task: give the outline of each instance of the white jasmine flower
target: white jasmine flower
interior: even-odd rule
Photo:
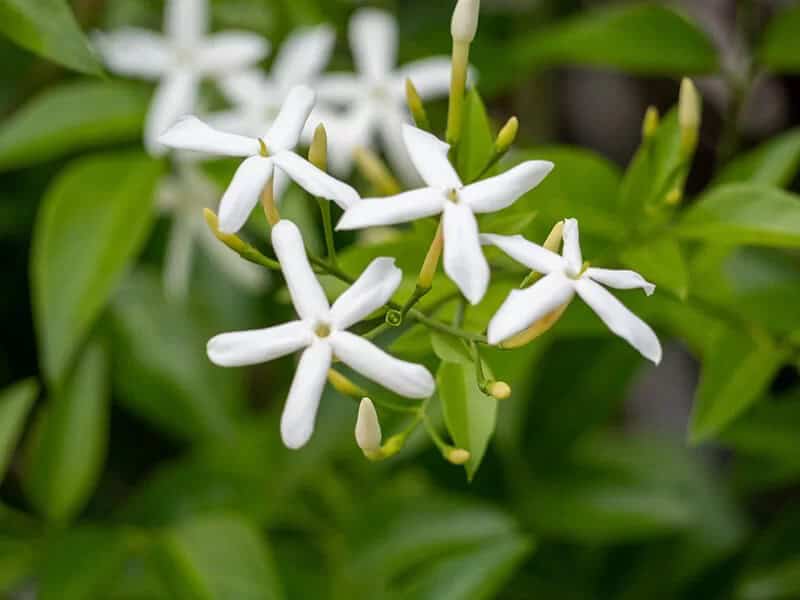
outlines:
[[[483,235],[482,240],[497,247],[517,261],[544,276],[533,285],[523,290],[513,290],[490,322],[488,329],[488,343],[497,344],[525,330],[534,323],[570,301],[576,292],[614,333],[627,341],[646,358],[658,364],[663,356],[659,340],[651,328],[616,299],[603,285],[618,289],[641,289],[650,296],[656,288],[635,271],[592,268],[584,268],[577,219],[567,219],[564,224],[562,257],[519,236]]]
[[[264,187],[274,175],[276,188],[283,186],[287,176],[311,194],[334,201],[344,210],[359,199],[358,193],[350,186],[330,176],[293,151],[298,142],[315,100],[314,92],[305,86],[298,86],[290,92],[278,116],[264,138],[247,137],[218,131],[193,116],[183,118],[159,138],[160,142],[169,147],[225,156],[246,157],[236,172],[220,203],[219,212],[219,229],[226,233],[234,233],[243,226],[255,206]]]
[[[379,450],[382,442],[382,433],[378,416],[372,401],[368,398],[363,398],[360,403],[358,413],[355,429],[355,437],[358,447],[365,452],[375,452]]]
[[[166,0],[164,35],[138,28],[127,27],[108,34],[97,34],[94,41],[110,70],[120,74],[151,80],[160,80],[150,108],[145,126],[145,145],[152,154],[161,154],[166,150],[157,143],[158,137],[179,118],[194,111],[200,82],[205,77],[218,78],[249,67],[264,58],[270,49],[266,40],[253,33],[230,31],[208,35],[208,0]]]
[[[290,221],[282,220],[272,229],[272,243],[282,269],[299,320],[261,330],[222,334],[209,341],[207,350],[210,360],[220,366],[241,366],[262,363],[303,349],[281,419],[282,438],[287,447],[295,449],[304,446],[311,436],[320,399],[334,356],[360,374],[403,396],[411,398],[426,398],[433,394],[435,387],[433,377],[423,366],[398,360],[363,338],[348,332],[350,327],[386,304],[401,283],[402,274],[391,258],[376,258],[353,285],[330,306],[307,258],[299,229]]]
[[[405,104],[405,79],[411,79],[423,100],[446,95],[450,89],[451,66],[449,57],[431,57],[396,68],[398,40],[398,26],[393,16],[381,10],[367,8],[357,11],[351,19],[349,28],[350,44],[357,73],[333,73],[321,77],[316,88],[323,103],[348,109],[344,116],[322,106],[312,118],[324,122],[330,133],[332,168],[341,175],[347,175],[352,167],[352,151],[358,147],[372,147],[375,134],[379,134],[385,149],[395,168],[401,171],[408,170],[409,161],[400,137],[400,125],[410,120]]]
[[[335,30],[327,24],[298,30],[287,38],[274,60],[269,77],[259,70],[250,70],[225,77],[220,82],[220,88],[233,105],[232,109],[214,114],[209,117],[209,123],[216,128],[233,133],[246,134],[253,131],[267,131],[276,119],[281,107],[293,88],[302,84],[311,85],[327,65],[335,42]]]
[[[403,136],[413,164],[428,187],[385,198],[363,199],[349,208],[337,225],[337,229],[346,230],[401,223],[442,213],[444,242],[444,270],[471,303],[476,304],[484,297],[490,278],[489,266],[483,254],[475,214],[499,211],[513,204],[518,198],[538,185],[554,167],[549,161],[527,161],[500,175],[464,186],[448,158],[449,145],[429,133],[408,125],[403,125]]]

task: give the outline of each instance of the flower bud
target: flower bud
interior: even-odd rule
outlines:
[[[355,437],[359,448],[366,453],[379,451],[381,445],[382,435],[377,413],[371,400],[365,397],[361,401],[359,408],[355,429]]]
[[[454,40],[460,42],[471,43],[474,39],[476,35],[478,26],[480,6],[480,0],[458,0],[457,4],[454,11],[451,23],[451,35]]]
[[[519,128],[519,122],[516,116],[510,118],[501,130],[498,135],[495,142],[495,154],[500,155],[505,154],[513,144],[517,136]]]
[[[428,131],[430,130],[430,123],[421,98],[416,88],[410,78],[407,78],[405,83],[406,97],[408,107],[416,126],[421,129]]]
[[[548,331],[560,320],[569,304],[568,302],[561,306],[532,324],[529,328],[514,336],[500,343],[499,346],[504,349],[515,349],[527,345]]]
[[[683,152],[687,155],[693,153],[697,145],[699,128],[701,123],[702,101],[696,88],[691,79],[685,77],[681,83],[680,95],[678,113],[679,123],[681,130],[681,145]]]
[[[642,126],[642,136],[645,141],[650,140],[655,135],[660,124],[660,115],[658,109],[654,106],[650,106],[646,111]]]
[[[559,253],[563,237],[564,221],[562,220],[555,224],[548,235],[543,245],[543,247],[555,253]]]
[[[469,461],[471,457],[471,453],[465,449],[452,447],[448,447],[445,452],[445,458],[453,464],[458,465],[464,465]]]
[[[508,383],[501,381],[492,381],[487,386],[487,393],[496,400],[503,400],[508,399],[511,395],[511,388]]]
[[[314,131],[312,143],[309,148],[308,158],[309,162],[318,168],[323,171],[327,171],[327,134],[324,126],[321,122]]]

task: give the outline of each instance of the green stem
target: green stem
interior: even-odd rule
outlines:
[[[337,264],[334,236],[331,213],[330,203],[327,199],[317,198],[322,218],[325,240],[327,251],[328,261],[333,265]]]

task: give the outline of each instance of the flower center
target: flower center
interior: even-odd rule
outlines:
[[[576,280],[581,278],[590,267],[590,261],[585,261],[579,271],[577,271],[567,264],[566,269],[566,274],[572,279]]]
[[[323,322],[317,322],[314,328],[314,332],[317,337],[321,339],[324,339],[330,336],[331,332],[331,327],[329,323]]]
[[[455,204],[459,204],[459,196],[458,191],[454,188],[450,188],[445,191],[446,198],[451,202]]]

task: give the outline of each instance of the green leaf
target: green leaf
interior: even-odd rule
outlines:
[[[764,567],[749,574],[739,583],[735,596],[736,600],[791,600],[800,596],[800,558],[793,558],[772,566]]]
[[[738,182],[750,182],[786,188],[791,183],[797,174],[800,167],[800,129],[796,128],[771,139],[754,149],[738,157],[725,166],[715,179],[714,185],[719,185]]]
[[[797,33],[800,28],[800,6],[794,6],[779,13],[773,18],[763,35],[761,45],[758,51],[758,57],[765,66],[774,71],[792,73],[800,72],[800,40]]]
[[[437,356],[443,361],[468,366],[474,365],[474,361],[468,348],[462,340],[454,336],[434,331],[430,331],[430,335],[432,348]]]
[[[483,393],[477,385],[475,367],[471,365],[442,362],[437,373],[438,391],[442,404],[445,423],[456,446],[468,450],[472,456],[465,466],[469,480],[473,478],[482,460],[495,426],[497,407],[497,401]]]
[[[685,214],[678,224],[677,231],[683,237],[705,241],[762,246],[791,247],[800,246],[800,197],[770,186],[746,183],[720,186],[703,195]]]
[[[142,127],[149,100],[149,92],[140,85],[118,81],[77,81],[48,88],[4,121],[0,127],[0,170],[25,167],[61,157],[70,153],[99,145],[136,140],[141,136]]]
[[[464,107],[463,135],[458,147],[457,160],[457,167],[463,181],[472,182],[478,177],[491,158],[493,153],[494,141],[489,120],[482,100],[476,89],[472,88],[467,94]]]
[[[800,398],[796,393],[788,397],[771,397],[755,406],[742,418],[731,425],[721,436],[723,442],[734,447],[738,453],[768,458],[777,463],[794,466],[794,469],[800,469],[800,449],[796,443],[800,436]]]
[[[169,530],[163,536],[162,558],[159,562],[162,576],[172,592],[172,598],[191,600],[222,600],[232,598],[239,600],[271,600],[283,597],[269,550],[257,529],[238,516],[222,514],[208,514],[185,521]]]
[[[30,409],[38,394],[39,390],[38,383],[32,379],[27,379],[4,389],[0,394],[0,481],[2,481],[17,443],[22,433],[25,421]]]
[[[717,54],[711,41],[700,29],[678,13],[657,5],[646,4],[606,8],[584,12],[572,18],[535,32],[514,43],[504,56],[512,57],[516,65],[527,68],[574,64],[613,68],[644,75],[683,75],[693,73],[707,73],[715,71],[718,65]]]
[[[673,239],[663,238],[623,251],[621,258],[625,265],[641,274],[650,281],[669,290],[683,300],[687,299],[689,288],[689,276],[687,266],[679,244]]]
[[[71,69],[92,75],[101,75],[103,71],[97,57],[79,27],[66,0],[0,0],[0,32],[22,47]]]
[[[72,164],[64,170],[47,191],[34,228],[31,269],[34,314],[43,368],[50,383],[57,386],[63,378],[76,351],[110,296],[125,270],[145,241],[153,216],[154,189],[163,165],[137,153],[125,153],[85,158]]]
[[[51,521],[64,522],[71,520],[84,506],[95,488],[105,460],[108,434],[110,393],[108,378],[108,360],[102,347],[96,342],[87,347],[74,372],[62,388],[51,398],[50,403],[40,417],[35,434],[30,441],[24,482],[27,494],[39,511]]]
[[[703,358],[701,374],[690,424],[690,440],[694,443],[704,441],[720,433],[749,407],[761,397],[785,358],[784,353],[767,340],[753,339],[741,330],[730,329],[719,332],[713,341],[709,351]]]

